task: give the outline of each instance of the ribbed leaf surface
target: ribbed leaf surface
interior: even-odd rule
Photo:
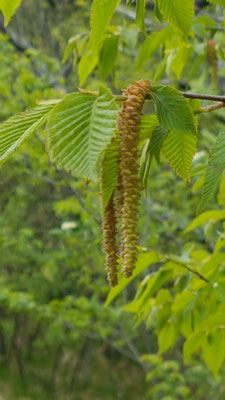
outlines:
[[[117,184],[118,172],[118,158],[119,142],[119,138],[115,137],[112,142],[108,146],[105,152],[104,157],[104,161],[102,165],[102,210],[103,214],[114,189]]]
[[[94,51],[94,52],[98,50],[104,34],[105,30],[107,26],[110,22],[112,16],[117,6],[120,2],[120,0],[94,0],[92,6],[90,23],[91,27],[91,37],[92,47]]]
[[[186,133],[191,133],[196,134],[196,129],[193,114],[191,110],[190,106],[187,100],[174,88],[170,86],[158,86],[152,88],[152,94],[160,124],[167,129],[174,130]]]
[[[157,126],[153,133],[151,138],[150,151],[153,157],[154,155],[156,159],[159,163],[160,161],[160,154],[163,143],[165,139],[168,134],[168,130],[163,127],[160,125],[158,126]]]
[[[22,144],[25,139],[46,121],[49,112],[54,105],[51,104],[38,107],[35,109],[18,114],[15,115],[0,125],[0,166],[7,159],[10,154]]]
[[[157,4],[160,11],[164,18],[173,26],[181,31],[187,35],[190,30],[194,14],[194,0],[158,0]]]
[[[190,171],[193,157],[196,151],[197,137],[196,135],[190,134],[185,133],[177,131],[170,131],[163,143],[162,151],[170,165],[174,170],[178,176],[185,180],[186,182],[190,182]]]
[[[219,179],[225,169],[225,130],[218,135],[218,136],[212,148],[210,153],[208,166],[206,172],[201,201],[199,207],[199,213],[203,210],[213,195],[214,192]]]
[[[99,158],[111,140],[116,130],[116,123],[118,110],[113,97],[108,89],[101,88],[98,97],[82,93],[73,93],[66,96],[59,104],[55,106],[50,114],[47,130],[47,143],[50,159],[60,167],[77,175],[91,179],[96,179],[96,166]]]

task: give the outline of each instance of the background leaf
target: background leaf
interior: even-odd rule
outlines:
[[[3,13],[5,20],[5,26],[8,25],[8,24],[10,20],[14,14],[16,10],[19,6],[22,0],[0,0],[0,9]]]
[[[206,171],[201,200],[199,207],[199,213],[203,210],[211,198],[214,192],[219,179],[225,169],[225,131],[222,131],[218,136],[210,152],[209,161]]]
[[[94,0],[92,6],[90,23],[91,27],[91,39],[92,47],[95,54],[99,49],[99,46],[102,40],[105,31],[117,6],[120,2],[120,0]]]
[[[141,30],[145,31],[145,19],[144,21],[145,16],[145,12],[146,0],[137,0],[136,5],[136,24]]]

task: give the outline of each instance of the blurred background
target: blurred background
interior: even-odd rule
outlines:
[[[157,353],[157,338],[147,319],[138,323],[122,306],[133,299],[141,280],[151,271],[151,267],[130,284],[108,308],[103,307],[109,291],[104,272],[104,258],[101,241],[101,214],[98,187],[56,169],[50,162],[46,153],[43,131],[33,136],[0,168],[0,400],[28,399],[65,400],[165,399],[222,400],[225,396],[225,368],[216,379],[199,357],[189,366],[184,365],[182,359],[182,337],[163,359],[151,358],[151,354]],[[6,29],[0,16],[0,122],[17,112],[36,106],[38,101],[59,98],[81,86],[96,91],[100,82],[111,88],[114,93],[120,93],[121,89],[136,79],[147,78],[155,84],[172,84],[181,90],[191,90],[206,93],[223,93],[225,74],[225,38],[223,32],[223,17],[218,9],[202,1],[196,1],[196,19],[193,25],[193,33],[188,42],[172,34],[166,43],[161,42],[157,48],[146,51],[143,34],[134,22],[134,4],[127,7],[123,0],[114,16],[97,65],[91,69],[89,76],[85,76],[81,62],[88,37],[91,0],[24,0]],[[148,198],[143,197],[139,224],[140,244],[143,250],[155,250],[180,254],[192,246],[212,251],[217,236],[209,224],[207,228],[185,236],[182,232],[196,214],[208,151],[225,120],[224,112],[220,111],[200,118],[199,151],[194,159],[191,184],[187,185],[176,177],[163,159],[160,165],[154,163],[150,177]],[[146,27],[148,33],[157,31],[161,26],[153,11],[153,2],[147,2]],[[225,184],[222,180],[218,197],[211,202],[214,209],[225,205]],[[69,39],[77,36],[75,58],[69,48],[64,54]],[[210,54],[208,41],[214,39],[216,57]],[[210,18],[212,14],[217,22],[215,26]]]

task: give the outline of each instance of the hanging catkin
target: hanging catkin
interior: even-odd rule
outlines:
[[[114,286],[118,284],[117,273],[117,262],[118,256],[116,236],[117,232],[116,227],[116,219],[114,203],[114,193],[113,193],[105,209],[102,226],[103,236],[103,243],[105,255],[105,267],[107,274],[107,278],[110,286]]]
[[[124,102],[118,118],[118,126],[120,134],[119,172],[119,182],[118,189],[120,197],[119,201],[121,221],[121,246],[123,262],[123,272],[126,277],[131,276],[137,260],[137,252],[138,236],[137,229],[138,211],[140,199],[141,185],[139,177],[138,150],[138,134],[142,111],[146,95],[152,88],[148,80],[141,80],[134,83],[122,92],[128,98]]]
[[[215,41],[212,39],[211,38],[208,42],[208,54],[209,60],[211,67],[212,85],[215,90],[218,86],[217,67],[217,59],[215,45]]]

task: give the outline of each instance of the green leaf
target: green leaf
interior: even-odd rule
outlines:
[[[99,65],[99,72],[101,77],[105,80],[109,74],[113,69],[116,59],[118,51],[119,36],[117,35],[112,35],[104,40],[102,49],[100,54]]]
[[[186,309],[194,297],[196,295],[190,291],[186,290],[181,293],[178,293],[176,296],[172,306],[172,310],[174,313],[178,313],[184,311],[184,309]]]
[[[5,26],[7,26],[10,20],[14,14],[16,10],[19,6],[22,0],[0,0],[0,9],[3,13],[5,21]]]
[[[51,161],[56,163],[58,167],[62,168],[75,174],[90,179],[96,179],[96,168],[100,157],[110,142],[115,133],[117,116],[118,111],[113,97],[109,90],[102,87],[98,96],[81,93],[73,93],[68,95],[57,105],[53,109],[50,115],[47,132],[47,141],[48,149]]]
[[[77,48],[77,46],[79,39],[81,39],[83,35],[81,34],[77,34],[77,35],[69,39],[69,40],[63,55],[62,63],[65,64],[69,59],[73,53]]]
[[[210,152],[209,160],[208,165],[206,171],[201,200],[199,207],[199,212],[201,212],[205,207],[214,194],[216,186],[222,174],[225,169],[225,130],[218,135],[218,136]]]
[[[112,143],[109,144],[105,152],[104,156],[104,160],[102,164],[102,211],[104,215],[105,206],[109,203],[108,202],[117,183],[118,173],[118,160],[119,142],[119,138],[118,136],[114,138],[113,137]]]
[[[144,115],[141,119],[141,123],[139,129],[139,137],[140,141],[147,139],[147,138],[151,138],[151,136],[154,130],[158,124],[158,120],[157,116],[153,114],[154,115]]]
[[[216,377],[217,376],[219,371],[223,365],[225,358],[225,334],[224,330],[218,330],[211,333],[207,337],[202,344],[202,356],[206,364],[213,373]]]
[[[149,35],[141,45],[139,49],[139,51],[137,59],[137,67],[140,68],[145,61],[149,59],[154,52],[158,50],[161,44],[165,42],[165,40],[169,38],[171,35],[173,31],[170,27],[168,27],[158,32],[154,32]]]
[[[166,137],[163,143],[162,150],[163,153],[170,165],[180,178],[181,177],[185,182],[190,182],[190,172],[193,158],[195,154],[196,150],[197,140],[197,136],[190,133],[190,134],[179,131],[170,131]]]
[[[140,177],[147,196],[148,179],[151,165],[154,155],[159,163],[160,161],[160,151],[164,140],[168,132],[166,129],[159,125],[152,131],[153,126],[159,121],[154,118],[144,118],[147,117],[156,117],[153,115],[151,116],[144,116],[141,125],[140,131],[141,137],[147,136],[147,132],[150,138],[144,145],[142,150],[140,162]]]
[[[93,55],[91,49],[88,49],[83,55],[79,63],[78,68],[78,72],[79,80],[82,87],[86,81],[87,78],[91,73],[96,66],[98,61],[98,57]]]
[[[105,307],[107,307],[123,290],[130,282],[134,280],[136,276],[137,276],[148,267],[152,264],[156,263],[161,261],[161,256],[155,252],[147,252],[149,253],[140,254],[138,258],[137,264],[132,276],[129,278],[125,278],[122,274],[119,278],[119,285],[111,289],[106,300]]]
[[[160,331],[158,334],[158,338],[159,352],[161,354],[165,352],[167,350],[174,345],[175,341],[176,341],[177,333],[174,323],[172,321],[168,321]]]
[[[116,8],[120,2],[120,0],[94,0],[92,6],[90,21],[91,31],[91,40],[92,48],[94,53],[98,52],[104,34],[107,27]]]
[[[201,346],[202,342],[202,332],[196,332],[198,333],[193,333],[192,335],[188,337],[184,344],[183,349],[184,362],[186,363],[190,361],[192,354]]]
[[[145,14],[146,0],[137,0],[136,7],[136,24],[141,30],[145,31],[145,22],[144,20]]]
[[[45,123],[49,112],[52,108],[54,106],[50,104],[48,105],[41,106],[31,110],[27,111],[23,113],[17,114],[12,117],[0,125],[0,165],[2,165],[11,153],[17,149],[24,141],[24,140],[38,128]]]
[[[187,100],[180,94],[178,90],[170,86],[158,86],[152,88],[152,94],[160,124],[163,125],[166,129],[170,129],[176,131],[192,134],[196,134],[196,129],[194,121],[194,117],[189,104]]]
[[[222,220],[225,219],[225,211],[215,210],[211,210],[213,211],[208,211],[196,217],[188,226],[185,231],[185,233],[189,232],[204,224],[209,222],[210,221],[217,222]]]
[[[208,2],[216,5],[221,5],[219,6],[225,7],[225,0],[207,0]]]
[[[189,33],[192,24],[194,13],[194,0],[181,0],[183,1],[177,0],[158,0],[157,3],[160,12],[167,21],[173,26],[178,29],[185,34]]]
[[[150,147],[150,151],[151,155],[155,157],[158,163],[160,163],[160,154],[163,143],[168,134],[168,130],[163,127],[163,126],[160,125],[156,127],[152,134],[151,138]]]

